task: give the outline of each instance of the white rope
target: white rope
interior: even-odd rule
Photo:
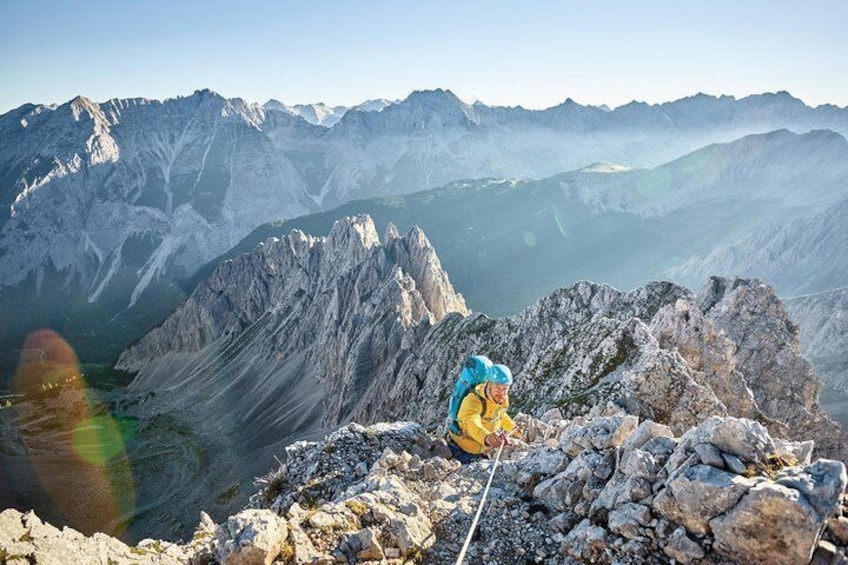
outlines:
[[[489,477],[486,485],[475,516],[463,546],[457,558],[456,565],[461,565],[468,549],[482,511],[492,481],[505,443],[502,443],[499,448]]]

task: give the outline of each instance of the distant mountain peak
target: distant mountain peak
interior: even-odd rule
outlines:
[[[438,88],[431,90],[416,90],[409,94],[407,98],[402,102],[407,103],[427,104],[440,103],[452,103],[465,105],[451,90]]]
[[[633,170],[629,166],[608,162],[597,162],[578,170],[581,173],[591,173],[608,174],[625,172]]]
[[[617,110],[640,109],[646,109],[651,107],[652,105],[646,102],[642,101],[633,100],[628,103],[618,107]]]
[[[80,114],[85,113],[92,115],[98,112],[99,106],[91,100],[81,95],[78,95],[67,103],[73,114],[76,121],[78,121]]]
[[[742,102],[776,103],[781,104],[806,107],[803,101],[791,95],[788,91],[781,90],[776,92],[767,92],[751,95],[740,99],[740,102]]]
[[[197,97],[202,99],[211,97],[220,98],[224,98],[220,94],[208,88],[204,88],[202,89],[197,89],[192,93],[191,97]]]

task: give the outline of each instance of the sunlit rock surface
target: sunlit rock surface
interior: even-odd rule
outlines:
[[[811,463],[791,449],[778,457],[776,447],[780,442],[753,420],[713,417],[677,437],[660,424],[626,415],[537,420],[518,417],[527,427],[542,431],[530,444],[516,441],[503,452],[476,536],[468,549],[467,563],[695,563],[780,563],[806,565],[814,556],[845,560],[846,471],[843,463],[823,458]],[[364,427],[353,423],[316,442],[299,442],[287,447],[288,462],[265,477],[248,508],[217,526],[204,515],[188,545],[147,540],[132,548],[101,534],[87,538],[69,529],[60,532],[29,514],[7,511],[0,515],[0,551],[11,562],[49,563],[59,555],[103,563],[199,563],[213,556],[223,563],[351,563],[369,562],[453,564],[467,533],[493,462],[485,461],[464,466],[444,456],[445,445],[414,422],[394,422]],[[699,453],[701,445],[742,463],[740,473]]]

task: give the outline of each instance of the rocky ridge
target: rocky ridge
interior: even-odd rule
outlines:
[[[159,328],[121,356],[119,368],[139,373],[132,387],[137,390],[171,387],[174,399],[193,391],[173,382],[228,382],[236,365],[211,366],[203,360],[224,348],[244,375],[265,371],[269,365],[287,375],[295,364],[323,387],[323,425],[402,419],[437,424],[461,363],[469,354],[484,353],[509,365],[518,378],[513,388],[514,404],[537,417],[550,408],[561,408],[568,417],[585,414],[592,405],[614,402],[638,417],[658,421],[681,433],[712,415],[755,418],[780,437],[815,440],[819,454],[847,461],[848,436],[824,414],[817,402],[820,382],[798,348],[798,332],[770,287],[757,280],[712,278],[698,295],[670,283],[652,283],[628,293],[586,281],[555,292],[515,316],[493,320],[482,314],[468,315],[422,232],[414,230],[401,239],[391,227],[382,246],[370,218],[362,216],[337,223],[325,247],[339,250],[334,261],[323,261],[316,251],[309,261],[297,260],[296,249],[311,249],[308,238],[299,232],[225,265]],[[381,284],[379,276],[363,274],[396,272],[385,261],[389,257],[417,277],[421,307],[397,289],[413,282]],[[425,316],[439,324],[420,324]]]
[[[505,452],[465,563],[621,563],[770,564],[845,563],[848,540],[848,477],[842,462],[823,459],[811,462],[811,442],[788,442],[771,437],[762,425],[747,419],[711,417],[679,436],[667,426],[632,416],[609,405],[595,407],[590,415],[565,420],[557,409],[540,419],[517,417],[526,427],[525,442],[514,442]],[[353,423],[316,442],[299,442],[287,447],[288,463],[261,480],[264,485],[247,508],[217,525],[204,514],[190,543],[145,540],[132,548],[101,533],[88,538],[70,529],[57,530],[34,515],[7,510],[0,514],[0,555],[9,563],[49,563],[64,559],[94,563],[454,563],[469,528],[493,462],[485,461],[465,466],[444,457],[446,446],[415,423],[400,422],[364,427]]]
[[[196,387],[212,391],[242,383],[240,401],[246,409],[264,401],[274,410],[268,385],[284,396],[291,396],[290,383],[278,375],[297,373],[297,381],[309,382],[326,391],[318,405],[327,426],[349,419],[362,391],[371,387],[372,374],[391,373],[418,341],[417,335],[452,312],[460,316],[469,314],[462,297],[453,288],[426,236],[418,228],[401,237],[393,226],[388,227],[382,243],[370,218],[364,216],[341,219],[326,238],[316,238],[297,231],[282,239],[271,239],[252,253],[222,264],[164,323],[122,354],[116,367],[138,374],[129,389],[139,394],[168,388],[174,403],[197,404]],[[213,366],[203,360],[220,356],[224,359]],[[251,386],[258,380],[266,383],[259,387]],[[273,383],[264,382],[274,374]]]

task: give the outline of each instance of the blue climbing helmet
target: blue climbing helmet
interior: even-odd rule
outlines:
[[[495,364],[489,368],[486,381],[502,385],[512,386],[513,381],[512,373],[507,366],[500,364]]]

